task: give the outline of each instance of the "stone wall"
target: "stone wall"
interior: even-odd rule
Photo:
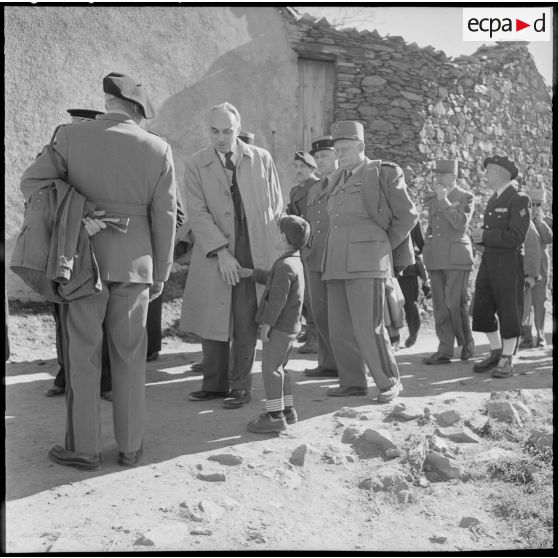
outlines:
[[[397,162],[405,171],[411,195],[419,203],[423,191],[431,185],[430,169],[435,158],[459,158],[459,185],[478,194],[475,222],[481,218],[486,196],[483,186],[483,159],[494,153],[504,153],[517,162],[521,172],[519,184],[527,183],[538,178],[546,185],[549,197],[547,205],[549,212],[552,204],[552,116],[549,92],[524,43],[503,43],[479,49],[474,55],[452,59],[431,47],[421,48],[396,36],[382,37],[375,31],[337,30],[324,19],[319,20],[307,14],[300,18],[285,10],[289,38],[294,49],[305,55],[335,60],[337,73],[335,108],[335,119],[359,120],[364,124],[367,156]]]
[[[19,190],[19,177],[60,123],[69,122],[68,108],[88,108],[103,110],[102,77],[114,70],[136,77],[147,89],[157,112],[156,118],[145,122],[147,127],[165,137],[172,147],[179,186],[183,193],[184,159],[209,143],[206,131],[206,110],[212,105],[229,99],[241,111],[243,127],[256,134],[256,144],[270,150],[276,160],[284,193],[289,191],[292,147],[297,141],[296,106],[298,79],[297,56],[287,43],[283,19],[274,7],[106,6],[6,6],[4,11],[5,61],[5,152],[6,252],[8,262],[23,218],[23,200]],[[6,281],[10,298],[37,298],[12,272],[6,270]]]

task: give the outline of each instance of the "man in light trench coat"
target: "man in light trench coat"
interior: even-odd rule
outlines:
[[[186,162],[185,181],[187,211],[192,230],[196,239],[185,289],[180,328],[201,337],[204,356],[204,376],[201,390],[190,393],[189,400],[200,401],[223,397],[225,408],[239,408],[250,400],[251,372],[255,358],[257,331],[255,316],[259,298],[263,292],[263,286],[257,286],[249,279],[241,279],[238,273],[239,267],[269,269],[280,254],[278,221],[283,207],[281,191],[276,169],[271,155],[264,149],[242,142],[238,137],[241,121],[239,111],[231,103],[225,102],[210,109],[208,116],[209,136],[212,144],[189,157]],[[229,367],[230,350],[233,356]]]

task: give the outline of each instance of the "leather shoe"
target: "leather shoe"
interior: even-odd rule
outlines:
[[[437,352],[423,359],[423,363],[429,365],[448,364],[452,361],[449,356]]]
[[[159,357],[159,352],[157,351],[147,355],[146,360],[148,362],[154,361],[158,359]]]
[[[69,466],[86,471],[93,471],[101,469],[101,459],[99,454],[89,454],[71,451],[64,448],[59,445],[56,445],[47,453],[50,460],[60,465]]]
[[[118,452],[117,464],[126,467],[135,467],[137,464],[143,452],[143,448],[141,446],[140,449],[136,451],[132,452]]]
[[[338,370],[323,368],[318,366],[318,367],[311,369],[308,368],[304,370],[304,375],[308,377],[338,377]]]
[[[502,356],[499,362],[497,367],[492,372],[491,376],[495,378],[507,378],[513,376],[513,365],[511,356]]]
[[[194,391],[189,394],[188,399],[192,401],[203,401],[220,398],[224,398],[228,396],[228,392],[217,392],[202,390]]]
[[[223,407],[231,409],[236,408],[240,408],[251,400],[251,394],[249,389],[234,389],[230,391],[229,396],[224,399],[223,403]]]
[[[191,371],[196,372],[203,372],[204,370],[204,366],[203,362],[198,362],[200,363],[193,363],[191,366]]]
[[[502,353],[502,349],[496,349],[491,351],[488,357],[482,361],[478,362],[473,365],[473,372],[478,373],[482,373],[490,371],[497,367],[499,363]]]
[[[546,347],[546,339],[543,337],[538,337],[536,341],[536,346],[537,348],[541,348]]]
[[[474,352],[474,343],[472,340],[471,342],[464,345],[461,352],[460,358],[462,361],[466,361],[470,359],[473,356]]]
[[[367,388],[356,386],[349,386],[347,387],[329,388],[326,395],[334,397],[355,396],[367,396],[368,392]]]
[[[406,341],[405,342],[405,346],[408,348],[412,346],[416,343],[417,337],[417,335],[410,335]]]
[[[56,386],[53,386],[45,392],[45,396],[50,397],[60,396],[65,394],[65,388],[61,388]]]

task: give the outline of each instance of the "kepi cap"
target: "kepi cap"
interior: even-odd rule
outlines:
[[[244,131],[240,131],[238,135],[239,139],[240,139],[245,143],[250,145],[254,145],[255,135],[255,134],[250,132]]]
[[[494,164],[499,166],[509,171],[511,175],[511,179],[515,179],[518,175],[519,171],[514,161],[510,160],[507,156],[498,155],[494,155],[486,158],[483,162],[483,166],[486,170],[487,164]]]
[[[141,108],[143,115],[146,119],[153,118],[154,114],[154,110],[147,96],[147,94],[140,83],[130,77],[120,73],[112,72],[103,78],[103,91],[122,99],[136,103]]]
[[[364,143],[364,129],[363,124],[357,121],[337,121],[332,124],[331,129],[332,141],[344,139],[351,139],[358,140]]]
[[[309,153],[302,151],[297,151],[296,153],[295,151],[294,161],[299,160],[306,164],[308,166],[314,168],[316,168],[316,163],[313,157]]]
[[[331,135],[325,135],[321,136],[311,139],[311,149],[310,154],[313,156],[317,152],[323,150],[332,150],[334,149],[332,137]]]
[[[437,173],[448,173],[456,175],[458,174],[458,163],[457,159],[441,159],[435,161],[435,165],[434,172]]]
[[[98,116],[104,114],[104,112],[90,109],[67,109],[67,112],[73,117],[81,118],[85,118],[93,120]]]

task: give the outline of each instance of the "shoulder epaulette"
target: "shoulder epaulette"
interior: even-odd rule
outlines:
[[[149,133],[154,135],[158,137],[164,141],[168,143],[166,139],[166,138],[155,132],[150,130],[145,130]]]

